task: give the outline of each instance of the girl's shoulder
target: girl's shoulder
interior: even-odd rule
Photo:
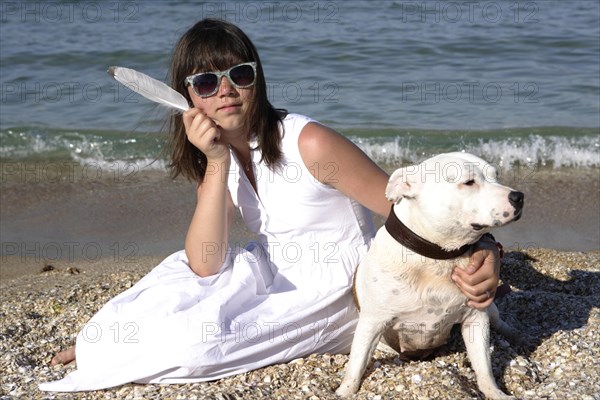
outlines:
[[[305,115],[292,113],[288,113],[282,120],[282,125],[280,130],[282,137],[282,142],[285,152],[285,147],[290,146],[297,147],[298,141],[301,133],[306,125],[311,122],[318,122],[313,119]]]
[[[301,130],[307,123],[312,122],[316,122],[315,120],[307,116],[301,114],[293,113],[289,113],[285,115],[282,121],[284,125],[284,129],[288,127],[297,129],[301,131]]]

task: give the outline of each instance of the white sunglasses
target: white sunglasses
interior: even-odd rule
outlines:
[[[207,97],[211,96],[217,92],[220,86],[221,79],[224,75],[234,87],[238,89],[247,88],[253,86],[256,80],[256,62],[248,62],[233,66],[225,71],[207,72],[192,75],[185,78],[185,85],[191,85],[195,94],[200,97]]]

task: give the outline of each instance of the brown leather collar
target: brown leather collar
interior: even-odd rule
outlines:
[[[385,228],[395,240],[407,248],[418,254],[431,259],[445,260],[455,258],[460,256],[467,252],[471,246],[469,243],[455,250],[449,251],[442,248],[438,245],[427,240],[417,235],[408,228],[399,220],[394,212],[393,204],[390,213],[385,223]]]

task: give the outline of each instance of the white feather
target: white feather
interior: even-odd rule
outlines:
[[[133,91],[153,101],[169,107],[184,111],[188,110],[189,106],[185,97],[164,83],[157,80],[145,74],[129,68],[114,66],[110,66],[108,72],[113,78]]]

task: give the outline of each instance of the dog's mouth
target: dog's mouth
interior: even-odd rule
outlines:
[[[474,223],[470,224],[475,231],[480,231],[486,228],[490,228],[490,225]],[[517,209],[519,210],[516,210],[512,219],[504,223],[505,224],[507,223],[516,221],[520,219],[522,215],[522,209]],[[499,226],[503,224],[499,222],[501,221],[494,221],[494,225],[492,226]]]
[[[522,215],[522,208],[518,209],[515,213],[515,217],[514,215],[513,221],[516,221],[520,219]]]
[[[479,231],[488,227],[490,226],[488,225],[486,225],[473,223],[471,225],[475,231]]]

